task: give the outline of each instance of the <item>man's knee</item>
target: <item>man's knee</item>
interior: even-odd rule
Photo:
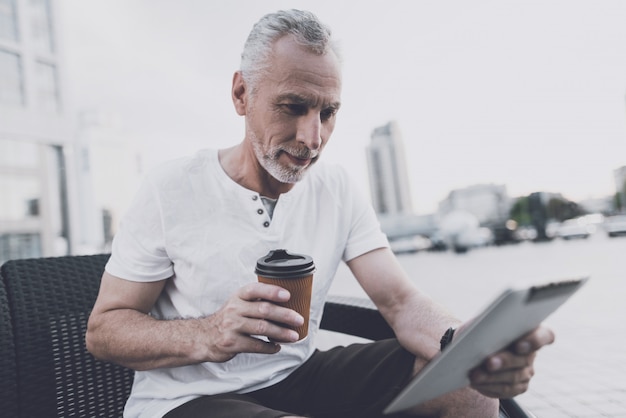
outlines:
[[[409,411],[410,415],[422,417],[437,417],[441,418],[448,417],[481,418],[499,417],[499,400],[486,397],[470,388],[465,388],[450,393],[419,405],[415,408]]]

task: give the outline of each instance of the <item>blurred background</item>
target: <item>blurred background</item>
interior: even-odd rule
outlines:
[[[159,162],[204,148],[229,146],[241,140],[244,126],[230,103],[230,82],[248,31],[262,14],[292,6],[312,10],[331,26],[344,51],[344,95],[336,130],[325,152],[325,160],[346,166],[364,192],[370,196],[396,252],[411,252],[427,249],[463,251],[486,245],[584,235],[603,228],[605,217],[621,213],[626,205],[626,29],[626,4],[620,1],[553,0],[538,2],[514,1],[369,1],[356,4],[339,1],[234,1],[227,4],[200,1],[0,0],[0,219],[0,262],[10,258],[99,252],[107,250],[118,223],[144,173]]]

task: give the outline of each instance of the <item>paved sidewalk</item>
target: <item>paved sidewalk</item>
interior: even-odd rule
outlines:
[[[626,293],[626,284],[619,285],[611,295],[601,291],[601,283],[590,281],[583,292],[549,319],[548,323],[557,332],[557,340],[553,346],[545,348],[536,359],[536,374],[529,391],[517,398],[520,403],[536,414],[539,418],[626,417],[626,304],[622,301]],[[597,299],[603,294],[603,298]]]

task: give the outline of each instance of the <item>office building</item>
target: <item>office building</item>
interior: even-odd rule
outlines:
[[[622,211],[626,211],[626,165],[614,170],[614,175],[616,190],[616,195],[620,206]]]
[[[504,185],[488,184],[479,184],[451,191],[446,199],[440,202],[438,213],[441,217],[456,211],[460,211],[467,212],[475,216],[479,223],[483,225],[493,222],[501,222],[507,219],[511,205],[511,203]]]
[[[56,24],[56,3],[52,0],[2,0],[0,4],[0,195],[2,199],[0,206],[0,262],[14,258],[61,255],[70,252],[72,240],[72,219],[70,208],[74,193],[67,180],[68,173],[72,171],[72,159],[69,145],[72,138],[71,125],[64,86],[60,44]]]
[[[370,189],[373,206],[377,214],[387,216],[413,213],[412,201],[407,170],[405,152],[398,125],[393,121],[385,125],[374,129],[371,135],[371,143],[366,149]]]

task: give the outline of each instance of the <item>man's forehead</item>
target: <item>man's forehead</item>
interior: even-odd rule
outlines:
[[[330,50],[323,54],[317,54],[297,43],[292,36],[286,36],[276,41],[273,47],[273,52],[264,73],[264,77],[268,82],[268,86],[275,90],[274,96],[293,95],[301,97],[300,101],[335,103],[340,101],[342,78],[341,67],[337,56]]]

